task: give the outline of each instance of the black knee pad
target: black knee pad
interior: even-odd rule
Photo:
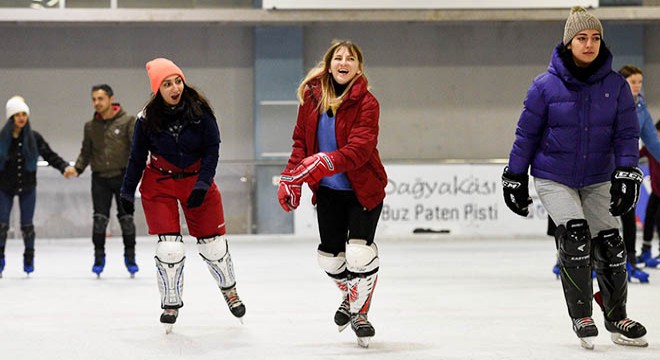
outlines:
[[[118,218],[120,224],[121,230],[123,235],[134,235],[136,231],[135,225],[134,222],[134,217],[131,215],[124,215]]]
[[[605,271],[618,272],[625,271],[627,258],[625,244],[619,233],[618,229],[611,229],[600,232],[593,242],[593,252],[594,266],[597,271]]]
[[[105,234],[107,226],[109,222],[109,217],[105,215],[101,214],[94,214],[93,219],[93,232],[97,234]]]
[[[589,228],[586,220],[582,219],[574,219],[568,221],[566,225],[559,225],[555,233],[555,237],[559,253],[559,261],[562,266],[574,268],[579,267],[585,267],[590,266],[591,260],[591,237]]]

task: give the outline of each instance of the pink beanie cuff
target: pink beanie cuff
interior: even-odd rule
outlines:
[[[179,75],[185,82],[185,78],[181,69],[175,64],[171,60],[164,58],[156,58],[146,63],[146,68],[150,82],[151,88],[154,94],[157,93],[164,79],[170,76],[175,75]]]

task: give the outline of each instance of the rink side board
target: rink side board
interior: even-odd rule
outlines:
[[[546,234],[547,214],[535,192],[532,179],[530,177],[530,194],[534,201],[527,218],[523,218],[509,211],[504,202],[501,186],[501,176],[503,164],[394,164],[385,166],[388,174],[388,182],[385,199],[378,229],[379,235],[406,235],[427,232],[448,233],[454,235],[501,236],[534,236]],[[294,231],[296,235],[317,235],[318,231],[315,209],[311,204],[311,192],[305,185],[301,204],[294,216]]]

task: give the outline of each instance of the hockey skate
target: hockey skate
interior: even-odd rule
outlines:
[[[139,267],[136,263],[135,258],[134,256],[125,256],[124,258],[124,262],[127,269],[130,274],[130,277],[133,278],[135,277],[135,273],[139,271]]]
[[[237,293],[235,285],[228,289],[222,289],[221,291],[224,298],[232,314],[236,317],[243,323],[242,317],[245,315],[246,310],[245,306],[240,299]]]
[[[594,350],[594,340],[598,334],[598,330],[592,318],[590,317],[585,317],[583,318],[573,318],[572,321],[573,325],[573,329],[576,334],[580,340],[582,347],[589,350]]]
[[[93,263],[92,272],[94,272],[97,276],[97,278],[100,278],[100,274],[103,272],[105,264],[105,256],[95,256],[94,265]]]
[[[160,321],[165,327],[165,333],[168,334],[172,332],[173,324],[175,323],[178,316],[178,309],[165,309],[161,315],[160,317]]]
[[[638,268],[634,266],[629,262],[626,263],[628,282],[632,282],[632,278],[637,280],[641,283],[643,284],[645,283],[649,283],[649,274]]]
[[[641,324],[628,318],[627,317],[621,320],[615,321],[610,320],[605,317],[605,327],[611,334],[611,339],[615,344],[627,346],[647,347],[648,343],[644,336],[647,332],[645,327]],[[604,307],[602,303],[602,298],[600,292],[598,292],[593,296],[598,305],[604,310]]]
[[[357,336],[358,343],[361,347],[368,348],[371,339],[375,334],[375,330],[370,322],[369,322],[366,314],[355,314],[351,316],[351,326],[353,330]]]
[[[343,300],[336,312],[334,316],[334,322],[338,327],[338,331],[341,332],[349,325],[351,319],[350,316],[350,305],[348,295]]]
[[[660,263],[660,259],[652,257],[651,249],[645,249],[641,252],[640,256],[638,256],[636,260],[637,264],[643,264],[648,268],[657,268]]]
[[[0,257],[0,278],[2,278],[2,274],[4,270],[5,264],[5,260],[4,256],[2,257]]]

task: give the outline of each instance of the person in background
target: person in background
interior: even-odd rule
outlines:
[[[619,73],[625,77],[629,85],[635,101],[637,117],[640,125],[640,138],[645,147],[650,159],[660,160],[660,140],[657,135],[652,118],[648,110],[646,102],[642,94],[643,80],[643,75],[642,71],[639,67],[632,65],[625,65],[619,69]],[[647,267],[657,267],[660,262],[655,258],[651,256],[650,246],[645,250],[644,246],[638,262],[636,258],[636,238],[637,230],[635,208],[631,211],[621,216],[623,231],[623,237],[628,256],[628,265],[629,280],[636,279],[641,283],[649,283],[649,277],[648,273],[636,267],[637,262],[643,264]]]
[[[342,300],[333,320],[341,332],[349,323],[357,336],[359,345],[366,347],[376,331],[367,317],[376,283],[379,267],[378,249],[374,241],[375,232],[383,204],[387,177],[376,147],[379,129],[379,103],[369,90],[364,70],[363,52],[354,42],[336,40],[326,52],[321,62],[309,72],[298,88],[299,107],[296,125],[293,132],[293,148],[286,167],[281,175],[277,198],[285,212],[295,210],[299,204],[302,184],[306,182],[313,192],[317,209],[320,238],[317,255],[319,265],[334,282],[342,294]]]
[[[159,58],[147,62],[146,67],[153,95],[137,119],[131,152],[125,177],[121,189],[122,206],[128,214],[133,214],[136,188],[141,179],[140,191],[142,204],[149,232],[158,236],[155,259],[163,312],[160,318],[167,332],[171,331],[182,307],[183,269],[185,258],[184,245],[179,222],[179,204],[181,204],[190,235],[196,237],[199,253],[215,279],[232,314],[240,320],[247,310],[237,294],[233,262],[228,247],[221,194],[214,180],[215,173],[219,158],[220,136],[217,121],[208,100],[193,87],[187,84],[182,70],[169,59]]]
[[[612,340],[618,345],[647,346],[645,326],[627,317],[627,272],[624,242],[619,234],[619,221],[615,218],[635,208],[643,175],[638,167],[639,122],[636,117],[634,100],[625,79],[611,68],[613,57],[603,40],[603,27],[597,18],[580,6],[572,7],[565,24],[562,42],[555,47],[547,71],[536,77],[530,85],[518,123],[510,156],[502,176],[505,205],[518,215],[527,216],[532,202],[528,189],[528,171],[530,167],[539,199],[556,225],[555,237],[560,267],[560,277],[573,330],[584,348],[593,349],[598,330],[592,318],[592,303],[594,298],[603,311],[605,327],[612,335]],[[595,270],[600,292],[593,294],[592,265]]]
[[[638,263],[645,263],[647,267],[657,268],[660,259],[660,255],[655,258],[643,255],[650,254],[654,230],[655,228],[660,236],[660,163],[651,155],[648,149],[645,145],[640,151],[640,157],[647,157],[649,162],[649,169],[652,191],[649,197],[646,209],[644,225],[642,253],[638,259]],[[660,137],[660,119],[655,125],[658,137]]]
[[[120,189],[129,155],[135,123],[135,117],[126,113],[119,103],[115,102],[113,90],[108,84],[92,86],[91,93],[92,104],[95,111],[92,119],[84,124],[84,135],[80,152],[75,165],[77,175],[81,175],[87,166],[91,165],[92,175],[91,190],[93,206],[93,223],[92,240],[94,247],[94,260],[92,270],[99,277],[105,266],[106,255],[105,251],[106,231],[110,217],[110,208],[114,197],[117,208],[117,216],[121,229],[124,247],[124,263],[132,278],[139,269],[135,259],[136,231],[133,215],[127,213],[119,205]]]
[[[0,131],[0,278],[5,268],[5,249],[14,197],[18,197],[20,212],[20,222],[24,245],[23,264],[23,269],[28,275],[34,271],[35,235],[33,220],[36,202],[36,182],[37,160],[40,155],[52,167],[59,170],[65,177],[69,178],[75,174],[75,170],[55,152],[38,132],[32,129],[30,119],[30,110],[24,99],[19,96],[14,96],[6,102],[6,115],[7,121]]]

